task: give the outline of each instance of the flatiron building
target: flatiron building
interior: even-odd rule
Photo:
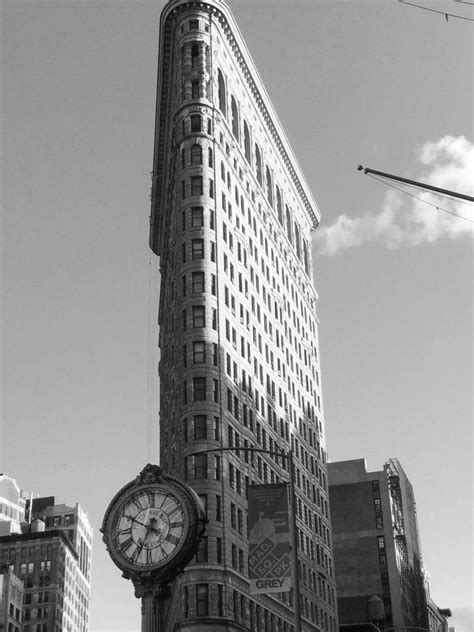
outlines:
[[[196,557],[175,583],[166,616],[166,631],[294,631],[294,596],[292,592],[269,595],[249,595],[247,511],[247,488],[250,484],[288,481],[287,465],[274,452],[294,450],[297,536],[302,631],[337,630],[336,599],[331,537],[316,305],[317,296],[312,277],[311,232],[317,228],[321,216],[227,4],[219,0],[202,1],[170,0],[161,15],[151,214],[150,247],[160,258],[161,288],[158,320],[160,328],[160,463],[166,472],[187,481],[201,496],[209,519],[206,534]],[[273,453],[245,451],[250,447]]]

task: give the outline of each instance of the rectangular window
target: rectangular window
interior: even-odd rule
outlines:
[[[372,483],[372,489],[374,492],[378,492],[379,490],[379,481],[377,480],[373,480]]]
[[[197,80],[193,80],[191,85],[192,87],[192,99],[199,99],[200,96],[199,91],[199,81]],[[201,131],[199,130],[193,130],[193,129],[190,131]]]
[[[204,240],[202,239],[193,239],[192,242],[192,259],[203,259],[204,257]]]
[[[192,292],[195,293],[203,293],[205,289],[204,276],[204,272],[199,271],[197,272],[193,272],[192,275]]]
[[[209,605],[208,584],[196,584],[196,612],[197,616],[209,616]]]
[[[219,538],[216,538],[216,560],[218,564],[222,564],[222,538],[217,537]]]
[[[206,377],[194,377],[193,380],[193,401],[204,401],[206,398]]]
[[[220,495],[216,495],[216,520],[217,522],[221,522],[222,516],[221,511],[222,505],[221,501],[221,497]]]
[[[375,511],[381,511],[381,502],[380,498],[374,498],[374,507]]]
[[[203,306],[193,306],[192,310],[193,316],[193,326],[194,328],[198,328],[205,327],[205,307]]]
[[[214,417],[214,439],[217,441],[221,440],[220,439],[220,422],[218,417]]]
[[[194,479],[203,479],[207,478],[207,454],[199,454],[189,458],[194,458]]]
[[[239,549],[239,571],[242,573],[244,573],[245,568],[244,559],[244,553],[242,549]]]
[[[214,183],[213,179],[209,179],[209,196],[210,198],[214,198]]]
[[[214,402],[218,403],[219,401],[219,385],[218,380],[213,380],[213,398]]]
[[[206,356],[205,351],[205,342],[203,341],[195,341],[197,342],[193,342],[193,362],[196,363],[204,363],[206,359],[205,356]]]
[[[203,180],[202,176],[191,176],[191,196],[198,196],[203,195]]]
[[[222,617],[223,615],[223,587],[220,583],[217,586],[217,615]]]
[[[191,226],[194,227],[202,227],[204,224],[204,219],[203,208],[201,207],[192,207],[191,210]]]
[[[384,536],[378,536],[377,538],[378,548],[381,549],[385,549],[385,541]]]
[[[208,559],[208,537],[204,536],[201,541],[195,558],[196,563],[207,563]]]
[[[376,516],[376,528],[379,529],[383,529],[383,520],[382,516]]]
[[[201,132],[202,127],[201,124],[201,115],[197,114],[194,114],[190,116],[191,128],[191,132]],[[198,98],[199,94],[198,95],[196,98]]]
[[[215,480],[220,480],[221,456],[214,456],[214,476]]]
[[[194,439],[198,440],[207,438],[207,419],[206,415],[194,415]]]

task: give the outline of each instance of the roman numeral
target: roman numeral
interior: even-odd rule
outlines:
[[[131,525],[127,527],[122,529],[118,532],[119,537],[120,535],[131,534]]]
[[[128,537],[128,538],[120,543],[120,545],[122,548],[122,549],[126,551],[133,543],[134,545],[134,541],[132,537]]]
[[[175,507],[171,513],[168,513],[168,516],[170,520],[177,512],[182,516],[181,509],[179,506],[175,506]]]
[[[162,501],[159,506],[158,508],[162,508],[164,504],[165,504],[168,499],[169,497],[170,499],[169,495],[165,495],[162,500]]]
[[[141,499],[139,496],[138,498],[134,498],[132,499],[132,503],[137,507],[138,511],[142,511],[145,507],[141,504]]]
[[[179,544],[180,540],[179,538],[175,536],[170,533],[169,532],[165,540],[175,545]]]
[[[161,545],[160,546],[160,552],[163,558],[167,557],[168,555],[166,551],[165,551]]]
[[[153,563],[152,555],[152,551],[151,549],[147,549],[146,552],[146,563],[149,564]]]
[[[173,529],[178,528],[182,528],[184,524],[183,520],[178,522],[174,522],[170,523],[170,528]]]

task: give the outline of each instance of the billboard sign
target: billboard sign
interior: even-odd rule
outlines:
[[[249,562],[250,594],[265,594],[291,591],[291,582],[290,530],[288,504],[288,483],[278,484],[250,485],[248,489],[249,547]]]

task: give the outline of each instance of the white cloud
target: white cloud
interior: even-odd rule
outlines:
[[[443,238],[457,238],[474,233],[474,206],[393,182],[395,186],[403,187],[418,198],[471,220],[471,222],[409,197],[394,189],[389,189],[385,194],[381,209],[377,212],[368,212],[359,217],[352,218],[345,214],[340,215],[330,226],[320,225],[314,237],[314,242],[320,254],[333,255],[350,248],[361,246],[366,243],[378,243],[392,249],[404,246],[412,246],[423,243],[433,244]],[[426,142],[419,151],[418,160],[423,166],[418,177],[412,179],[428,184],[473,196],[474,192],[474,144],[462,136],[458,137],[446,136],[435,142]]]

